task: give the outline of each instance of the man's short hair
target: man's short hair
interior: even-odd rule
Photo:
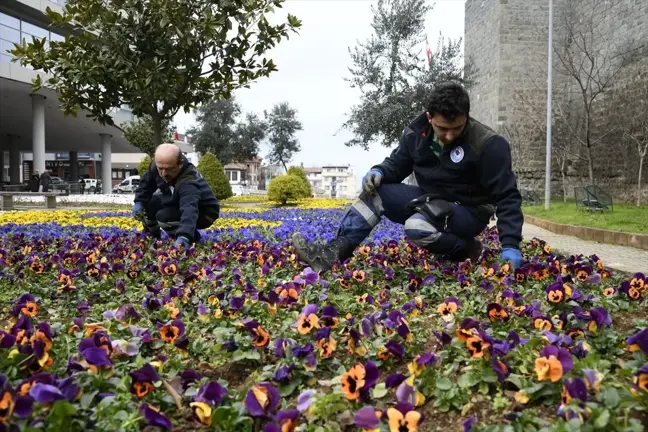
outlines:
[[[431,116],[440,115],[449,121],[453,121],[458,117],[462,115],[469,116],[470,108],[470,101],[468,93],[461,84],[454,82],[444,82],[437,85],[432,92],[431,98],[428,104],[427,111]]]

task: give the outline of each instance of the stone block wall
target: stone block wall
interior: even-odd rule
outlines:
[[[544,185],[547,64],[548,1],[530,0],[466,0],[465,19],[465,53],[478,69],[477,84],[471,91],[474,116],[509,136],[519,181],[525,187],[542,189]],[[594,151],[594,163],[596,183],[609,188],[617,199],[632,200],[636,193],[638,161],[636,149],[624,140],[620,132],[608,133],[625,116],[635,115],[642,100],[648,100],[648,0],[612,0],[613,8],[604,15],[597,26],[597,34],[607,36],[599,38],[609,49],[633,42],[646,45],[638,51],[636,59],[621,70],[614,78],[612,87],[596,100],[593,133],[594,139],[607,132]],[[573,79],[559,73],[560,63],[554,54],[554,102],[571,98],[573,103],[560,105],[569,109],[569,115],[577,116],[582,105]],[[599,0],[554,0],[554,44],[564,43],[561,16],[573,6],[583,17]],[[573,195],[573,187],[587,183],[587,164],[576,157],[570,161],[568,172],[569,193]],[[554,193],[562,194],[561,178],[558,164],[554,160],[552,185]],[[554,119],[553,134],[555,139],[568,139],[566,129]],[[583,153],[586,149],[575,143],[572,148],[575,153]],[[644,182],[648,184],[648,169],[644,164]]]

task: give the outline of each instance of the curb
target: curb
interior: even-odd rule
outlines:
[[[538,218],[532,216],[524,215],[524,220],[528,223],[558,234],[576,237],[585,240],[608,244],[630,247],[644,250],[648,250],[648,235],[607,230],[588,227],[561,224]]]

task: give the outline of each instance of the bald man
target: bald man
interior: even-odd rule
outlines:
[[[183,155],[179,147],[173,144],[163,144],[157,147],[154,159],[151,163],[148,170],[141,179],[135,194],[134,216],[143,215],[144,225],[144,230],[156,238],[160,238],[162,229],[175,239],[175,246],[188,246],[192,243],[197,243],[200,239],[199,229],[205,229],[211,226],[219,216],[220,206],[209,185],[200,173],[196,169]]]

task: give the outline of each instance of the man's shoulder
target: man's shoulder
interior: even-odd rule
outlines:
[[[475,119],[470,117],[466,138],[467,143],[476,153],[480,153],[483,149],[487,142],[496,137],[504,138],[489,126],[482,123]]]

